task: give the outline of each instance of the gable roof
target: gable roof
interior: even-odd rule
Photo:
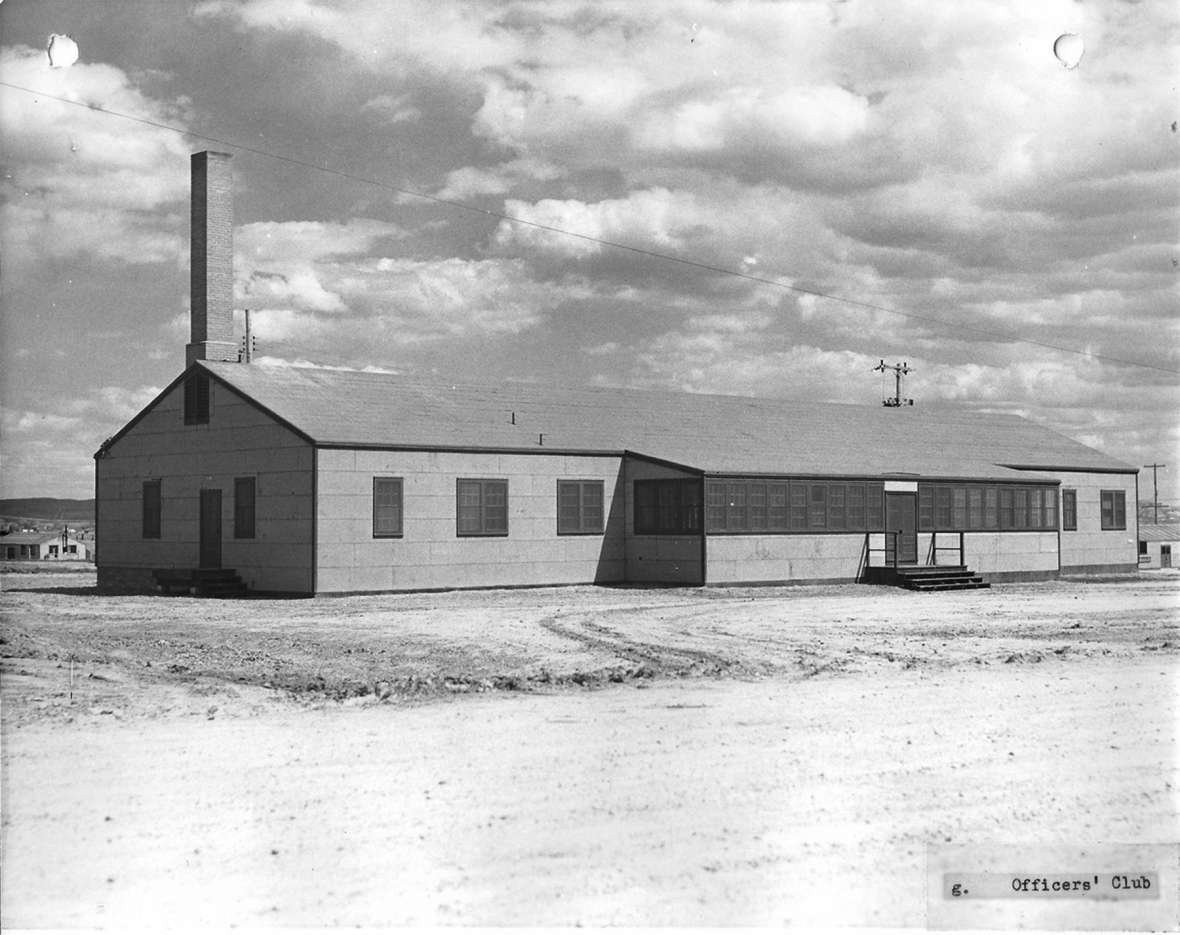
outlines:
[[[1143,541],[1166,542],[1180,542],[1180,524],[1161,524],[1139,523],[1139,539]]]
[[[41,532],[11,533],[0,537],[0,545],[29,544],[39,545],[49,542],[61,542],[62,534],[60,530],[56,532]],[[71,536],[67,541],[74,542],[78,541]]]
[[[633,453],[715,474],[907,475],[987,479],[1030,479],[1027,470],[1051,468],[1135,473],[1135,468],[1020,417],[928,406],[901,409],[615,388],[573,388],[513,381],[463,384],[384,373],[202,361],[198,365],[320,446],[436,448]]]

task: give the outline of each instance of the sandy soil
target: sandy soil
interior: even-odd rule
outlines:
[[[863,587],[696,591],[575,588],[282,602],[98,596],[85,573],[4,576],[0,687],[3,704],[3,922],[4,926],[518,924],[925,924],[925,849],[932,844],[1007,841],[1037,843],[1169,842],[1178,840],[1176,678],[1180,636],[1180,575],[999,587],[984,592],[926,595]]]

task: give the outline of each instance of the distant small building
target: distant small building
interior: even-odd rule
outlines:
[[[44,561],[65,560],[84,561],[91,560],[91,554],[86,544],[64,532],[38,532],[16,533],[0,537],[0,558],[6,561]]]
[[[1180,524],[1151,524],[1141,523],[1139,527],[1139,540],[1138,547],[1140,568],[1173,568],[1173,552],[1180,543]]]

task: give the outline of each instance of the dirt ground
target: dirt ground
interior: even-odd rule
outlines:
[[[823,925],[923,926],[928,846],[1003,841],[1045,844],[1179,841],[1176,677],[1180,655],[1180,573],[1000,586],[987,591],[924,595],[867,586],[695,590],[572,588],[278,601],[97,595],[91,571],[31,573],[0,572],[0,740],[3,744],[3,859],[0,921],[5,927],[161,925]]]

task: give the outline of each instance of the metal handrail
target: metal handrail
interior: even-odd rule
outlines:
[[[898,567],[898,551],[897,544],[900,531],[880,531],[876,532],[865,532],[865,553],[868,567]],[[873,566],[872,555],[875,551],[884,555],[884,566]],[[883,545],[879,548],[873,548],[871,538],[875,534],[883,537]],[[890,548],[890,537],[892,537],[892,548]],[[892,561],[890,561],[890,553],[892,553]]]
[[[957,565],[961,566],[965,565],[964,552],[964,531],[957,531],[958,542],[956,546],[938,546],[938,536],[945,533],[935,531],[931,533],[931,546],[932,564],[936,566],[939,564],[938,557],[938,552],[957,551],[958,555],[958,560]]]

